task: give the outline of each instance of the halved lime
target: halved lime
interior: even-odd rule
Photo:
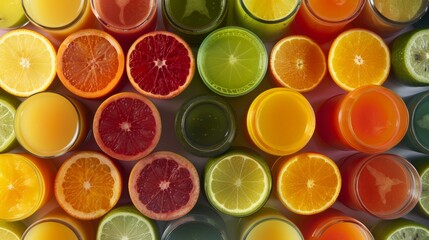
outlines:
[[[213,32],[203,41],[198,51],[197,62],[198,70],[204,83],[214,92],[220,95],[229,97],[240,96],[248,93],[258,86],[266,74],[268,63],[268,53],[262,41],[253,33],[244,28],[234,27],[224,27]]]
[[[146,217],[139,212],[135,207],[127,205],[115,208],[105,215],[101,221],[98,227],[97,236],[97,240],[122,240],[126,239],[131,240],[155,240],[159,239],[158,229],[154,221]]]
[[[242,217],[250,215],[260,209],[265,203],[269,197],[272,185],[272,177],[268,165],[264,160],[252,153],[241,150],[232,150],[219,157],[211,159],[207,162],[204,175],[205,175],[204,185],[206,194],[209,201],[219,212],[238,217]]]
[[[416,85],[429,85],[429,29],[419,29],[410,31],[401,35],[394,40],[391,47],[391,60],[393,72],[397,78],[409,84]]]
[[[402,218],[391,220],[384,220],[375,225],[371,231],[371,232],[376,240],[405,240],[409,239],[416,240],[425,240],[429,239],[429,229],[421,224],[411,220]]]
[[[429,217],[429,158],[425,157],[421,157],[423,158],[414,159],[410,162],[414,165],[418,172],[420,176],[422,185],[422,193],[421,193],[419,201],[416,207],[417,212],[423,216],[428,217]]]
[[[19,101],[13,97],[0,90],[0,153],[6,152],[17,145],[14,129],[14,117],[16,113],[16,109],[19,103]]]
[[[20,240],[22,235],[25,230],[25,225],[20,222],[10,222],[0,221],[0,239],[3,240]]]

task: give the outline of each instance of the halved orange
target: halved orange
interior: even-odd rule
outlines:
[[[307,92],[317,87],[318,85],[323,79],[326,73],[326,58],[320,46],[311,39],[305,36],[290,36],[282,39],[274,45],[271,51],[269,63],[270,71],[274,83],[282,87],[287,87],[300,92]]]
[[[295,213],[305,215],[312,215],[323,211],[331,207],[338,197],[341,187],[341,175],[339,169],[334,161],[326,156],[318,153],[303,153],[290,157],[285,156],[278,159],[273,167],[273,173],[276,178],[275,181],[277,197],[286,208]]]
[[[66,160],[61,166],[57,174],[55,181],[55,196],[60,206],[69,214],[77,219],[88,220],[99,218],[112,209],[116,204],[121,196],[122,184],[121,174],[111,159],[101,153],[93,151],[82,151],[76,153]]]
[[[390,55],[389,48],[381,37],[370,31],[362,29],[351,29],[339,35],[333,42],[330,49],[328,57],[328,67],[331,77],[338,86],[347,91],[353,90],[361,86],[368,85],[382,85],[388,77],[390,69]]]
[[[119,43],[110,35],[103,31],[95,29],[86,29],[74,33],[70,35],[63,41],[58,50],[57,59],[57,73],[60,80],[67,89],[79,97],[92,99],[102,97],[108,94],[116,87],[120,80],[124,70],[125,60],[123,51]]]

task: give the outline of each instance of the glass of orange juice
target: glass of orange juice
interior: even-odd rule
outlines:
[[[22,220],[30,216],[46,204],[53,194],[53,184],[55,176],[55,169],[50,161],[26,154],[10,153],[0,154],[0,194],[1,198],[0,211],[0,220],[11,221],[17,221]]]
[[[28,227],[22,236],[22,240],[67,240],[94,240],[96,237],[96,233],[95,231],[96,227],[93,223],[88,221],[84,222],[80,220],[74,218],[64,212],[59,208],[53,210],[45,216],[35,222]]]
[[[320,107],[317,112],[317,129],[319,134],[322,139],[331,145],[340,149],[349,150],[355,150],[367,153],[380,153],[389,150],[400,142],[405,135],[408,128],[408,123],[409,119],[407,107],[401,97],[394,92],[382,86],[371,85],[358,88],[346,94],[341,94],[333,97],[325,101]]]
[[[88,134],[88,126],[86,110],[83,105],[73,99],[57,93],[49,92],[41,92],[31,96],[21,103],[16,112],[14,127],[17,139],[21,146],[34,155],[41,157],[54,157],[59,156],[78,147],[86,138]]]
[[[354,23],[356,26],[366,28],[375,32],[383,37],[388,37],[393,35],[416,22],[422,17],[423,17],[428,8],[429,2],[428,0],[410,0],[406,1],[384,0],[367,0],[364,8],[360,15],[355,19]]]
[[[272,155],[279,156],[289,155],[298,151],[304,147],[310,141],[315,129],[315,117],[313,109],[309,102],[302,94],[290,89],[284,88],[272,88],[265,91],[255,98],[249,108],[247,115],[246,123],[249,137],[255,145],[265,152]]]
[[[96,20],[91,10],[89,0],[69,0],[65,1],[51,0],[22,0],[22,4],[26,16],[32,23],[46,32],[58,41],[62,41],[70,34],[84,28],[94,28],[96,25]]]
[[[301,216],[297,222],[297,224],[301,230],[303,235],[305,239],[310,240],[329,240],[336,239],[359,240],[372,240],[374,239],[371,233],[366,226],[356,219],[348,216],[338,210],[332,208],[322,212],[314,215],[308,216]]]
[[[302,4],[296,16],[292,26],[293,29],[296,34],[304,34],[321,43],[331,40],[359,15],[363,8],[366,0],[345,0],[341,1],[323,0],[303,0]]]

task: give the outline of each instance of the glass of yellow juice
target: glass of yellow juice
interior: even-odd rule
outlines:
[[[65,1],[51,0],[22,0],[22,4],[26,16],[32,23],[43,30],[57,40],[60,41],[64,40],[68,35],[81,29],[90,28],[94,28],[96,25],[96,19],[91,10],[90,4],[90,0],[69,0]]]
[[[49,92],[41,92],[31,96],[21,103],[17,110],[14,126],[16,137],[21,146],[31,153],[37,156],[46,158],[59,156],[78,147],[87,137],[89,125],[86,116],[86,110],[83,105],[73,99],[57,93]]]
[[[80,220],[74,218],[64,212],[59,208],[52,211],[45,216],[30,225],[26,230],[23,235],[21,239],[24,240],[69,240],[94,240],[96,235],[95,228],[93,222],[84,222]]]
[[[17,221],[22,220],[30,216],[46,204],[51,198],[53,194],[53,184],[55,177],[55,167],[50,161],[26,154],[10,153],[0,154],[0,197],[2,204],[0,204],[0,220],[9,221]]]

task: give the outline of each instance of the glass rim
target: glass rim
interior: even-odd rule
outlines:
[[[43,196],[48,193],[47,192],[45,180],[44,180],[42,171],[40,169],[37,165],[37,164],[33,162],[34,161],[30,159],[35,156],[26,157],[25,153],[6,153],[3,155],[8,155],[12,156],[17,157],[24,162],[32,169],[34,174],[36,175],[38,182],[38,184],[41,188],[40,194],[38,196],[38,201],[33,206],[31,210],[20,216],[15,218],[2,218],[3,220],[10,221],[18,221],[23,220],[27,218],[33,214],[38,210],[39,210],[43,202],[44,197]]]
[[[175,119],[175,123],[176,133],[180,133],[179,138],[182,143],[192,152],[198,155],[210,155],[219,151],[226,150],[231,146],[236,134],[236,126],[234,114],[231,106],[225,100],[218,96],[214,95],[200,95],[190,99],[186,102],[182,104],[181,108],[177,113]],[[211,146],[202,146],[189,139],[188,135],[184,129],[185,129],[186,118],[193,109],[200,104],[212,104],[218,106],[222,110],[226,117],[228,122],[228,129],[225,136],[223,140]]]
[[[247,7],[243,1],[245,0],[238,0],[241,7],[247,15],[256,21],[267,24],[273,24],[280,23],[290,18],[295,15],[298,11],[302,3],[302,0],[296,0],[297,3],[295,7],[290,13],[283,17],[279,19],[271,20],[262,19],[254,15]]]
[[[26,229],[23,234],[21,238],[23,240],[25,240],[26,235],[35,227],[40,224],[50,222],[57,223],[61,224],[71,230],[77,238],[79,240],[84,240],[80,233],[79,234],[79,230],[71,224],[66,221],[62,220],[58,218],[48,217],[49,218],[41,219],[33,223],[29,226]]]
[[[321,227],[318,226],[313,233],[311,237],[311,239],[318,239],[331,227],[339,223],[350,223],[356,226],[360,229],[362,233],[364,233],[368,240],[369,239],[374,239],[374,238],[369,229],[362,223],[356,219],[353,218],[348,216],[335,216],[323,221],[323,222]]]
[[[322,17],[314,11],[314,10],[309,2],[309,0],[302,0],[305,6],[311,14],[314,17],[319,21],[331,24],[334,24],[347,23],[351,21],[357,17],[361,12],[363,9],[365,5],[366,0],[359,0],[359,4],[357,8],[354,10],[353,14],[346,18],[339,20],[329,20]]]
[[[408,111],[406,106],[401,97],[395,93],[393,91],[382,86],[374,85],[369,85],[367,86],[360,87],[350,92],[346,93],[340,107],[341,109],[345,109],[345,111],[341,111],[338,117],[339,122],[343,122],[345,124],[340,124],[339,127],[342,134],[345,135],[344,139],[351,147],[359,151],[367,153],[378,153],[386,151],[395,146],[405,135],[408,128]],[[397,119],[396,123],[400,126],[395,128],[394,137],[383,143],[375,145],[374,143],[369,144],[359,138],[353,128],[352,118],[351,116],[355,105],[359,100],[360,97],[371,92],[376,92],[383,95],[389,99],[395,109],[398,116],[406,116],[406,119]],[[401,136],[397,143],[397,136]]]
[[[262,218],[254,222],[248,227],[244,233],[242,233],[243,238],[242,236],[241,240],[246,240],[250,233],[257,227],[261,224],[271,221],[278,221],[284,223],[285,223],[294,229],[300,236],[302,240],[304,240],[304,238],[299,228],[291,221],[285,217],[283,218],[280,216],[268,216],[263,218]]]
[[[24,27],[29,24],[30,21],[28,19],[27,16],[25,16],[27,19],[24,23],[17,25],[16,25],[9,27],[0,27],[0,30],[14,30]]]
[[[76,130],[76,133],[65,148],[65,149],[61,151],[57,151],[57,153],[50,155],[44,155],[37,153],[39,151],[34,151],[34,148],[26,143],[27,141],[18,136],[17,132],[22,132],[16,130],[20,124],[17,124],[19,118],[15,117],[14,122],[14,128],[16,139],[21,146],[30,154],[34,156],[47,159],[54,158],[58,157],[63,155],[74,148],[79,141],[80,134],[84,134],[83,132],[84,118],[77,105],[69,97],[57,92],[44,91],[42,92],[38,92],[30,96],[21,103],[18,107],[16,111],[16,117],[21,110],[22,112],[22,108],[25,107],[24,102],[31,98],[38,95],[49,94],[57,95],[66,100],[70,103],[72,107],[75,111],[77,116],[78,122]]]
[[[158,0],[150,0],[151,5],[150,10],[147,16],[141,21],[134,26],[128,27],[127,28],[123,27],[119,27],[107,22],[106,20],[101,17],[97,10],[96,0],[90,0],[91,10],[94,15],[99,22],[102,26],[113,31],[128,32],[136,31],[137,30],[142,27],[147,25],[156,14],[157,13],[158,5]]]
[[[228,6],[227,0],[220,0],[221,2],[221,10],[220,14],[217,15],[216,19],[213,20],[208,24],[199,28],[188,28],[183,24],[181,24],[173,18],[171,12],[171,8],[169,7],[169,3],[173,0],[163,0],[161,1],[162,5],[162,10],[165,15],[164,15],[168,22],[169,23],[175,27],[178,31],[186,34],[195,35],[201,35],[206,34],[220,26],[226,17],[228,10]]]
[[[367,3],[378,18],[379,19],[386,23],[390,25],[405,26],[410,25],[418,21],[420,18],[424,16],[429,7],[428,3],[429,1],[425,0],[423,0],[419,9],[418,14],[415,15],[413,19],[406,21],[401,21],[393,20],[383,15],[375,5],[375,0],[367,0]]]
[[[68,28],[72,26],[81,20],[85,14],[87,10],[88,0],[79,0],[81,1],[81,5],[79,9],[79,13],[73,20],[66,24],[61,26],[57,26],[55,27],[49,26],[39,23],[33,19],[30,14],[26,7],[25,1],[32,1],[30,0],[21,0],[22,5],[26,16],[29,21],[38,27],[42,28],[43,29],[56,31],[54,30],[63,30]]]
[[[388,153],[381,153],[379,154],[371,155],[363,157],[363,160],[359,164],[359,168],[357,172],[355,178],[355,185],[353,189],[356,195],[356,198],[359,204],[366,212],[375,217],[382,219],[390,219],[399,218],[405,215],[411,211],[415,206],[418,202],[422,190],[422,186],[419,174],[412,164],[407,160],[400,156],[394,154]],[[381,156],[393,157],[398,164],[407,174],[410,182],[409,185],[408,197],[407,201],[402,204],[402,206],[394,211],[390,211],[384,214],[375,212],[370,210],[366,205],[359,193],[359,179],[364,167],[371,161]]]
[[[314,110],[311,105],[305,97],[305,96],[300,93],[290,89],[281,87],[276,87],[267,90],[258,95],[253,101],[250,106],[247,114],[246,121],[247,128],[249,135],[250,139],[262,150],[273,155],[279,156],[292,154],[298,151],[304,147],[309,141],[314,134],[316,122]],[[262,137],[257,123],[258,119],[259,112],[258,108],[262,105],[265,105],[266,98],[274,94],[291,94],[300,99],[297,101],[304,108],[308,122],[305,124],[307,125],[299,140],[294,141],[294,145],[284,146],[274,146],[266,142],[264,137]]]
[[[409,128],[407,132],[409,133],[409,139],[412,143],[413,145],[415,144],[418,150],[423,151],[421,152],[429,153],[429,145],[426,145],[422,143],[421,139],[417,136],[417,132],[415,126],[414,121],[417,109],[420,104],[429,97],[429,91],[425,91],[418,94],[411,99],[412,102],[409,107],[409,111],[410,121]]]

